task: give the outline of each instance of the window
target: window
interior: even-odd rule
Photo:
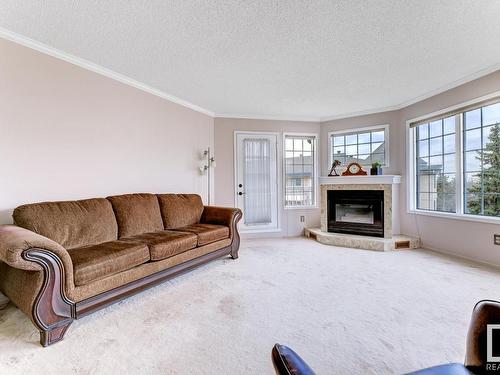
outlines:
[[[414,196],[410,206],[423,211],[437,212],[488,217],[500,218],[500,99],[490,101],[460,109],[441,117],[437,116],[430,119],[410,124],[410,144],[413,157],[412,174]]]
[[[315,206],[316,198],[316,135],[303,135],[285,134],[284,139],[284,196],[285,207],[300,207]]]
[[[356,162],[364,166],[368,166],[377,161],[382,163],[386,167],[388,159],[386,155],[388,136],[388,125],[377,126],[346,131],[333,132],[329,133],[330,139],[330,150],[331,154],[330,161],[339,160],[343,166],[347,166],[349,163]]]
[[[452,116],[444,119],[442,119],[419,125],[416,129],[416,149],[417,193],[417,209],[448,212],[456,212],[456,117]]]
[[[463,121],[464,133],[463,151],[464,165],[464,212],[468,214],[500,217],[500,102],[495,104],[479,108],[475,110],[465,112]]]

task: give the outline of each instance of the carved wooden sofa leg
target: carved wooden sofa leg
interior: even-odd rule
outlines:
[[[235,234],[233,238],[233,240],[230,246],[231,248],[230,255],[232,258],[233,259],[238,259],[238,254],[240,242],[240,238],[238,233],[236,231]]]
[[[43,269],[44,277],[42,287],[33,304],[31,320],[40,332],[40,341],[41,345],[46,346],[50,345],[63,339],[64,335],[74,318],[75,304],[66,297],[64,288],[65,276],[63,265],[59,257],[53,253],[43,249],[33,248],[23,252],[23,258],[41,265]]]
[[[9,303],[9,299],[1,293],[0,294],[0,310],[6,308]]]
[[[230,255],[232,259],[238,259],[238,249],[234,250],[235,249],[232,249]]]
[[[63,323],[65,324],[60,326],[55,327],[51,327],[50,330],[40,330],[40,344],[45,347],[62,340],[66,331],[72,323],[72,320],[68,321]]]
[[[235,215],[231,224],[232,226],[233,236],[233,240],[231,244],[231,250],[230,254],[233,260],[234,259],[238,259],[238,254],[240,243],[240,237],[239,233],[237,229],[237,225],[238,221],[242,218],[242,211],[237,211],[239,212]]]

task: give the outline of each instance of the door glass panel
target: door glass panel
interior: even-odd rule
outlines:
[[[271,145],[269,139],[256,139],[246,138],[243,142],[244,146],[243,155],[243,174],[245,190],[244,201],[244,221],[246,225],[268,224],[272,222],[272,213],[271,180],[270,176],[271,166]]]

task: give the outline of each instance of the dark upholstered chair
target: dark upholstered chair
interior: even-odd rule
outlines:
[[[286,346],[278,344],[275,344],[272,350],[272,358],[274,367],[277,375],[315,375],[314,371],[313,371],[301,357],[291,349]]]
[[[487,353],[486,349],[487,331],[487,324],[500,324],[500,302],[489,300],[482,300],[477,303],[473,310],[466,341],[466,354],[464,364],[453,363],[436,366],[416,371],[411,373],[413,375],[448,375],[489,374],[497,372],[487,368]],[[291,349],[282,345],[276,344],[272,351],[272,357],[275,370],[277,375],[313,375],[314,373],[308,365]],[[498,371],[500,372],[500,363],[497,364]]]
[[[466,340],[466,354],[464,364],[447,364],[433,367],[417,371],[411,374],[418,375],[451,375],[474,374],[486,374],[492,372],[487,370],[487,355],[486,348],[487,324],[500,324],[500,302],[489,300],[482,300],[477,303],[473,310]]]

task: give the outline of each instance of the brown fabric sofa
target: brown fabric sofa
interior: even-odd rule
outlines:
[[[239,238],[237,223],[242,215],[240,209],[204,206],[200,197],[193,194],[129,194],[76,201],[48,202],[24,205],[15,209],[13,215],[15,225],[0,225],[0,290],[17,306],[30,317],[33,323],[40,330],[40,341],[43,347],[61,340],[72,321],[214,259],[229,255],[234,259],[238,258]]]

